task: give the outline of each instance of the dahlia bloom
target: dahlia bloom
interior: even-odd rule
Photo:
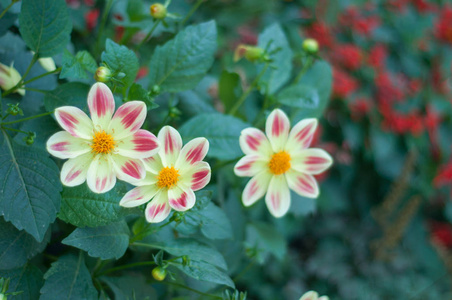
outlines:
[[[323,296],[319,297],[317,292],[313,291],[309,291],[305,293],[299,300],[329,300],[329,297],[327,296]]]
[[[146,117],[146,104],[141,101],[130,101],[120,106],[114,115],[115,105],[113,95],[109,88],[103,83],[95,83],[88,93],[88,105],[91,115],[91,119],[79,108],[71,106],[60,107],[55,110],[56,119],[64,130],[52,135],[47,142],[47,149],[50,154],[61,159],[70,159],[62,166],[61,177],[62,183],[67,186],[76,186],[82,184],[86,180],[89,188],[96,193],[103,193],[112,189],[116,182],[116,178],[132,183],[145,177],[145,167],[142,159],[149,157],[157,153],[159,149],[158,139],[150,132],[140,129]]]
[[[194,192],[201,189],[207,185],[210,180],[211,174],[211,169],[207,162],[202,161],[207,153],[209,148],[209,144],[206,138],[195,138],[182,147],[182,140],[180,135],[177,130],[170,126],[164,126],[158,134],[158,140],[162,146],[157,156],[144,159],[146,169],[147,173],[144,179],[135,184],[137,187],[129,191],[120,201],[120,205],[124,207],[135,207],[150,201],[147,205],[145,211],[145,216],[148,222],[153,223],[157,223],[166,219],[172,209],[179,211],[186,211],[194,206],[196,199]]]
[[[317,125],[317,119],[306,119],[299,121],[290,131],[290,123],[288,118],[282,110],[276,108],[269,116],[266,122],[266,136],[261,130],[254,128],[247,128],[242,131],[239,141],[241,148],[245,155],[235,166],[234,171],[238,177],[253,177],[247,184],[242,195],[242,201],[245,206],[250,206],[266,194],[265,200],[270,213],[276,217],[283,217],[289,209],[291,200],[290,189],[302,196],[315,199],[319,194],[318,184],[313,175],[319,174],[332,165],[332,158],[325,150],[313,148],[307,149],[312,141]]]

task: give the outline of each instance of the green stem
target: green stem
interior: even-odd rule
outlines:
[[[308,70],[312,65],[314,61],[313,57],[309,56],[306,60],[306,63],[304,64],[302,69],[295,79],[293,83],[296,84],[300,81],[302,77]]]
[[[22,133],[27,134],[29,133],[21,130],[20,130],[12,128],[7,127],[3,127],[3,125],[1,128],[6,130]]]
[[[19,82],[12,88],[6,91],[2,94],[2,97],[4,97],[14,92],[23,85],[24,80],[30,71],[32,67],[38,59],[38,55],[36,52],[33,56],[31,61],[24,74]]]
[[[140,262],[128,264],[116,267],[111,268],[104,271],[99,274],[98,276],[100,276],[117,271],[129,268],[137,267],[140,266],[153,265],[157,264],[153,261],[147,261],[143,262]]]
[[[261,120],[263,120],[264,119],[260,117],[265,115],[263,114],[269,105],[269,98],[267,95],[264,100],[264,102],[259,112],[256,116],[255,120],[253,122],[253,126],[259,128],[258,125],[260,125]]]
[[[157,27],[161,20],[159,19],[155,21],[151,29],[147,35],[145,37],[140,43],[137,47],[137,51],[139,50],[142,45],[148,41],[148,39],[150,39],[153,33]]]
[[[237,159],[230,159],[232,160],[222,161],[221,161],[216,164],[215,165],[212,169],[211,173],[212,173],[217,170],[227,165],[228,165],[237,161]]]
[[[12,121],[8,122],[1,123],[1,125],[8,125],[18,123],[29,120],[45,116],[49,115],[53,113],[54,113],[54,111],[50,111],[52,112],[49,112],[33,116]]]
[[[141,240],[145,237],[149,235],[158,231],[164,227],[172,223],[172,221],[168,221],[168,222],[156,228],[154,227],[149,228],[139,233],[131,238],[130,239],[129,244],[132,244],[136,242],[137,241]]]
[[[109,12],[113,4],[113,0],[107,0],[102,16],[101,21],[99,28],[99,30],[97,36],[97,41],[95,45],[94,51],[96,58],[99,54],[100,46],[101,39],[102,41],[102,36],[106,23]]]
[[[156,282],[156,284],[161,284],[173,286],[185,289],[203,296],[209,297],[213,299],[223,299],[223,297],[218,296],[205,293],[194,289],[184,285],[178,283],[166,281],[161,281],[163,282]]]
[[[12,1],[5,9],[0,15],[0,19],[4,16],[9,9],[16,3],[16,1]]]
[[[188,13],[182,21],[181,24],[181,26],[183,26],[199,7],[204,1],[205,0],[198,0]]]
[[[236,283],[238,279],[244,275],[254,264],[255,262],[254,258],[240,273],[233,278],[233,282]]]
[[[230,115],[234,115],[241,106],[246,99],[247,97],[255,87],[262,76],[263,76],[267,69],[269,65],[267,62],[262,70],[254,80],[250,86],[248,88],[241,96],[236,102],[234,106],[231,109],[229,113]]]
[[[41,74],[41,75],[34,77],[22,83],[24,84],[21,85],[25,85],[30,83],[34,81],[49,75],[60,72],[61,71],[61,67],[58,68],[52,71],[45,73]]]
[[[24,87],[23,89],[30,91],[37,92],[45,94],[49,93],[48,92],[47,90],[35,89],[37,88]]]

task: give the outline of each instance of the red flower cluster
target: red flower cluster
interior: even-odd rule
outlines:
[[[333,95],[338,98],[342,98],[342,99],[346,98],[355,91],[358,87],[358,83],[354,78],[350,76],[345,72],[338,68],[333,68]]]
[[[452,227],[450,224],[443,222],[432,222],[430,226],[432,240],[433,242],[434,243],[447,248],[451,248],[452,246]]]
[[[350,44],[341,44],[337,45],[332,53],[332,60],[335,64],[340,65],[350,70],[357,70],[361,65],[363,56],[361,50],[357,46]]]
[[[452,9],[451,7],[447,7],[443,9],[439,20],[436,24],[435,29],[435,31],[436,37],[444,42],[452,44]]]
[[[366,16],[367,12],[359,9],[355,6],[351,6],[344,11],[339,17],[339,21],[341,26],[345,28],[351,28],[353,32],[355,32],[362,35],[367,36],[376,28],[380,25],[380,18],[375,15]]]

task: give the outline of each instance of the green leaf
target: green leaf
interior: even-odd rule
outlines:
[[[127,97],[129,101],[138,100],[145,102],[148,110],[154,109],[158,107],[158,106],[154,101],[154,99],[150,96],[149,91],[145,90],[140,84],[134,83],[133,83],[128,92],[128,97]]]
[[[150,87],[157,84],[164,91],[177,92],[194,88],[197,84],[204,76],[213,63],[215,53],[217,46],[217,33],[215,21],[210,21],[202,24],[187,27],[182,31],[177,34],[175,38],[164,45],[156,48],[150,62]]]
[[[58,86],[56,89],[47,93],[44,98],[44,105],[47,111],[53,111],[57,108],[63,106],[75,106],[85,111],[89,110],[88,109],[87,102],[87,98],[90,86],[86,84],[78,82],[70,82]]]
[[[150,284],[146,282],[146,278],[140,274],[135,274],[126,276],[118,277],[101,277],[100,279],[108,285],[112,291],[114,295],[114,299],[141,299],[146,300],[158,299],[156,292],[150,285]]]
[[[97,292],[92,282],[91,276],[84,262],[83,252],[80,252],[79,256],[69,255],[61,256],[57,262],[52,263],[51,267],[44,275],[45,283],[41,290],[41,300],[51,300],[72,299],[76,300],[81,299],[97,299]]]
[[[93,257],[98,257],[104,260],[113,258],[118,259],[123,256],[129,245],[129,229],[125,221],[121,220],[121,221],[104,226],[93,228],[88,227],[82,228],[78,228],[62,241],[63,244],[70,245],[88,252],[89,255]]]
[[[89,79],[93,77],[93,75],[88,75],[87,72],[94,74],[97,68],[97,64],[95,60],[92,56],[88,51],[79,51],[74,57],[70,52],[66,50],[63,52],[62,67],[59,78],[62,79],[66,78],[77,79]]]
[[[238,99],[242,89],[241,86],[240,77],[237,73],[233,73],[225,71],[223,71],[220,77],[219,84],[219,97],[223,104],[227,113],[234,105]]]
[[[29,233],[38,241],[42,241],[50,224],[54,222],[57,213],[60,207],[61,198],[60,194],[61,188],[61,183],[59,177],[59,170],[54,161],[49,158],[47,153],[40,149],[19,145],[9,139],[5,131],[1,131],[0,137],[0,214],[4,216],[5,220],[10,222],[20,230],[24,229]]]
[[[179,131],[186,142],[197,137],[204,137],[208,139],[210,145],[208,155],[210,157],[217,158],[223,160],[231,160],[243,155],[239,145],[239,137],[242,130],[250,126],[250,125],[234,117],[217,113],[210,114],[201,114],[196,116],[188,121],[179,128]]]
[[[189,265],[185,266],[181,264],[171,264],[183,272],[187,275],[194,278],[198,280],[216,283],[219,284],[223,284],[228,286],[232,288],[235,288],[234,282],[231,279],[227,274],[208,263],[201,261],[190,261]]]
[[[308,86],[300,85],[293,85],[286,88],[279,93],[277,97],[279,103],[292,107],[298,108],[302,109],[304,117],[317,118],[321,116],[323,111],[320,110],[321,106],[320,99],[318,91],[314,88]]]
[[[70,40],[70,34],[72,29],[72,25],[65,0],[23,0],[19,17],[19,30],[23,39],[31,50],[37,53],[42,57],[49,57],[62,52]]]
[[[116,43],[109,39],[107,39],[106,44],[106,48],[101,57],[102,61],[106,64],[113,74],[124,73],[125,75],[120,81],[125,85],[123,86],[128,87],[134,82],[138,72],[139,66],[138,59],[133,51],[129,49],[125,46],[116,44]]]
[[[25,300],[38,299],[40,294],[40,289],[44,282],[42,273],[39,268],[31,264],[27,264],[21,268],[10,270],[0,270],[0,277],[9,278],[10,280],[9,289],[8,287],[7,293],[21,292],[22,293],[10,298],[16,300]]]
[[[298,216],[305,216],[309,214],[315,213],[317,209],[317,206],[316,199],[314,199],[303,197],[291,191],[291,201],[290,212]]]
[[[10,27],[13,25],[17,18],[18,14],[12,13],[8,11],[8,12],[5,13],[1,19],[0,17],[0,36],[2,36],[8,32],[9,27]],[[4,11],[4,7],[0,4],[0,11]]]
[[[98,194],[91,192],[85,183],[77,187],[67,187],[63,188],[61,207],[58,217],[62,220],[78,227],[94,227],[106,225],[117,221],[127,214],[133,213],[136,210],[128,209],[119,206],[119,201],[127,191],[126,185],[119,181],[112,190],[103,194]]]
[[[23,266],[26,262],[37,254],[43,251],[50,239],[50,232],[49,230],[41,243],[37,242],[34,237],[28,234],[24,231],[20,231],[10,223],[7,222],[0,218],[0,269],[11,269]]]
[[[273,24],[265,29],[262,34],[259,35],[258,42],[258,46],[266,50],[269,53],[275,52],[269,56],[272,60],[270,67],[262,77],[259,84],[267,86],[267,91],[269,94],[273,94],[287,82],[291,75],[293,53],[284,32],[279,24]],[[259,67],[262,69],[263,65]]]
[[[276,231],[274,227],[264,223],[254,223],[247,225],[246,230],[247,235],[246,242],[247,246],[256,248],[257,252],[257,258],[260,263],[262,263],[267,259],[268,254],[272,254],[280,260],[282,260],[285,256],[287,251],[287,247],[286,242],[284,238],[280,233]]]

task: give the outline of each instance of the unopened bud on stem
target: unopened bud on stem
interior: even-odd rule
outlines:
[[[159,3],[155,3],[150,6],[150,13],[153,18],[158,19],[163,19],[166,17],[167,13],[167,8],[163,5]]]
[[[308,38],[310,39],[305,39],[302,44],[302,46],[303,50],[310,54],[315,54],[318,52],[319,48],[318,42],[314,39],[312,39]]]

